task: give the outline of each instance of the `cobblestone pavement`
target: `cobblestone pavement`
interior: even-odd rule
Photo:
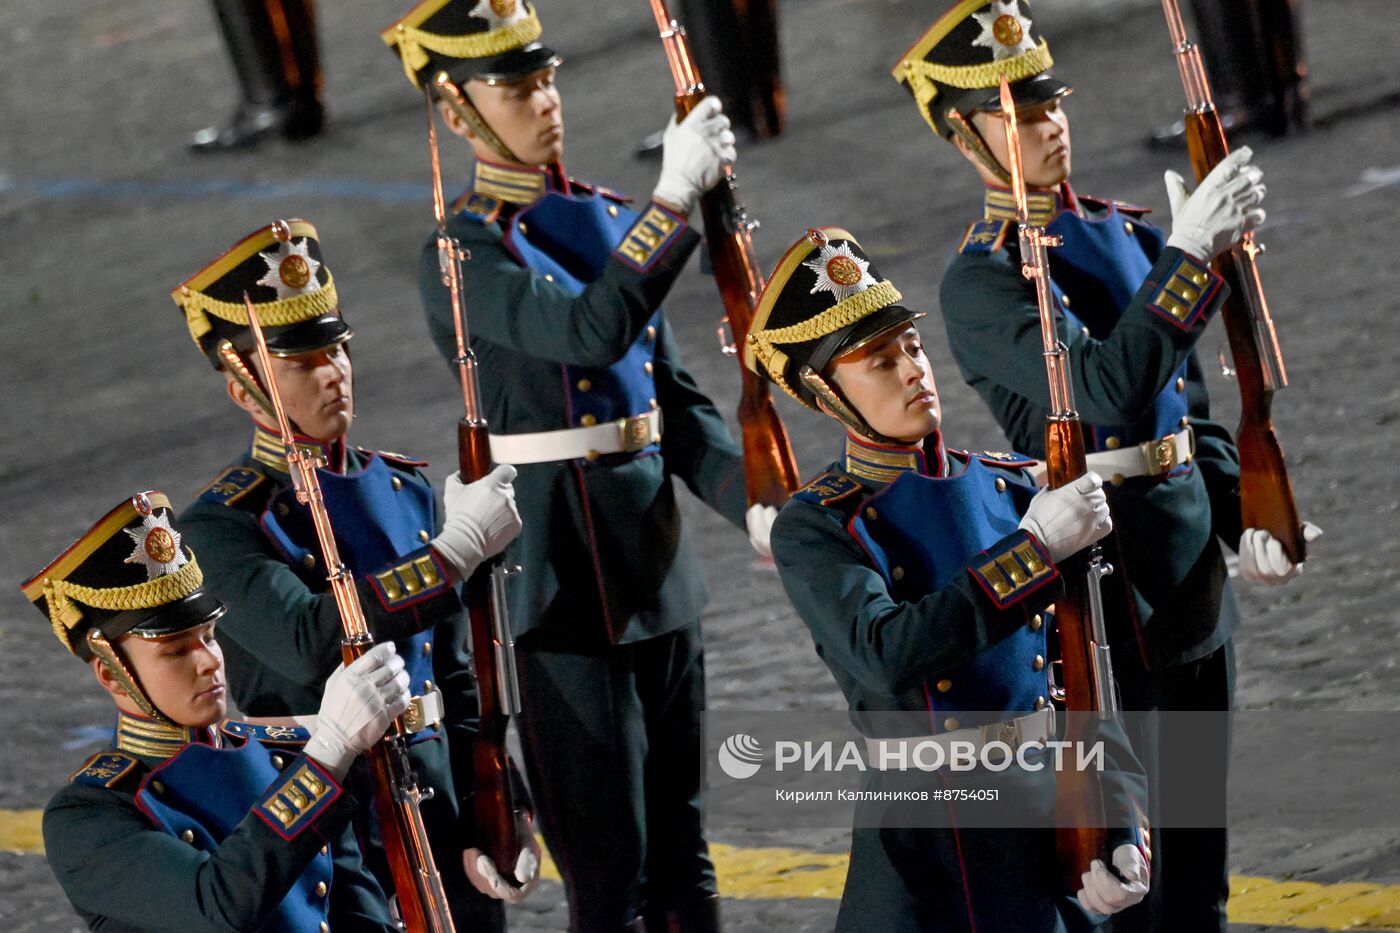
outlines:
[[[398,6],[354,0],[322,4],[331,129],[314,143],[200,160],[184,152],[185,137],[232,105],[229,71],[206,8],[160,0],[8,1],[0,10],[0,230],[0,393],[6,451],[0,466],[0,706],[12,716],[0,769],[0,826],[16,811],[38,809],[97,742],[110,708],[83,671],[59,650],[14,586],[126,493],[155,485],[183,503],[238,451],[242,416],[221,400],[219,384],[195,354],[167,290],[247,231],[282,215],[314,219],[355,329],[360,418],[355,441],[431,457],[440,476],[452,459],[453,389],[427,340],[412,277],[417,250],[430,224],[423,111],[376,33]],[[1274,411],[1306,514],[1327,529],[1303,578],[1279,591],[1240,590],[1248,620],[1239,638],[1240,703],[1248,708],[1399,709],[1395,607],[1400,598],[1400,480],[1392,467],[1400,426],[1395,348],[1400,345],[1400,301],[1388,226],[1400,218],[1400,82],[1393,65],[1400,25],[1389,0],[1334,0],[1305,9],[1318,132],[1255,146],[1270,185],[1265,272],[1293,382]],[[973,394],[959,383],[936,320],[936,283],[951,245],[978,208],[969,172],[950,148],[934,140],[887,70],[943,5],[912,0],[809,0],[782,4],[782,31],[792,124],[780,141],[742,148],[738,170],[767,265],[807,226],[837,222],[853,230],[910,302],[931,312],[927,332],[953,446],[1000,448],[1001,437]],[[1159,12],[1149,0],[1037,3],[1061,75],[1072,80],[1077,188],[1166,209],[1160,174],[1185,158],[1145,152],[1138,140],[1179,110],[1180,91]],[[670,83],[645,4],[539,2],[549,41],[563,52],[570,172],[645,197],[657,167],[621,155],[668,118]],[[746,542],[717,517],[686,501],[714,593],[705,621],[711,706],[724,709],[840,708],[842,701],[770,572],[754,568]],[[1232,868],[1245,877],[1400,884],[1400,832],[1380,827],[1362,834],[1238,833]],[[691,368],[727,411],[738,401],[733,362],[714,352],[714,285],[692,267],[667,305]],[[78,927],[39,854],[0,853],[0,929],[64,932]],[[834,899],[729,900],[731,931],[829,929]],[[831,426],[783,404],[805,476],[835,456]],[[724,833],[717,842],[842,853],[844,833]],[[514,915],[515,930],[562,930],[565,922],[558,886],[549,883]],[[1233,420],[1232,387],[1215,376],[1217,408]],[[1203,343],[1208,358],[1225,342],[1218,328]]]

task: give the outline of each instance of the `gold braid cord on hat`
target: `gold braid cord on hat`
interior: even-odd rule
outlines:
[[[783,373],[788,357],[774,346],[779,343],[786,344],[803,343],[819,339],[840,330],[901,299],[902,295],[890,281],[883,281],[841,301],[816,316],[785,327],[750,332],[747,338],[756,357],[768,372],[773,381],[789,395],[807,404],[787,383]]]
[[[203,581],[203,575],[191,550],[188,562],[176,572],[142,583],[123,587],[107,588],[90,587],[59,579],[44,579],[43,589],[54,633],[70,652],[74,651],[69,632],[83,617],[81,606],[116,612],[122,612],[154,608],[183,599],[199,589]]]
[[[429,51],[457,59],[478,59],[501,54],[534,41],[542,35],[542,27],[534,9],[530,6],[528,15],[525,19],[492,31],[455,36],[431,33],[401,23],[383,38],[385,42],[396,47],[403,61],[406,75],[415,86],[419,86],[418,71],[430,64]]]
[[[902,62],[906,81],[923,116],[935,133],[939,132],[935,124],[931,105],[939,93],[935,82],[962,89],[997,88],[1000,75],[1005,74],[1010,83],[1035,76],[1051,68],[1053,61],[1046,41],[1042,39],[1037,46],[1017,56],[999,61],[985,62],[972,65],[948,66],[917,59],[907,59]]]
[[[294,324],[337,311],[338,297],[330,273],[327,269],[327,282],[317,290],[270,302],[257,303],[259,322],[265,327],[278,327]],[[234,302],[220,300],[193,289],[180,289],[175,299],[185,313],[188,328],[196,344],[213,328],[207,317],[213,316],[234,324],[247,327],[249,323],[246,308],[242,301]]]

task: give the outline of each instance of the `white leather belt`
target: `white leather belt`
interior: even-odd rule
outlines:
[[[582,458],[593,459],[606,454],[635,452],[660,441],[662,426],[661,414],[658,409],[626,418],[589,426],[533,433],[489,435],[492,459],[498,463],[522,464],[558,461]]]
[[[1176,434],[1118,449],[1093,452],[1086,455],[1087,469],[1096,472],[1106,481],[1121,481],[1128,478],[1163,475],[1193,459],[1195,451],[1193,428],[1189,425]],[[1043,461],[1030,469],[1037,483],[1043,482],[1047,466]]]
[[[918,768],[917,762],[934,760],[951,761],[953,752],[952,743],[960,743],[959,753],[977,757],[988,744],[1002,742],[1014,753],[1023,745],[1036,744],[1043,746],[1055,735],[1055,709],[1048,706],[1042,710],[1009,720],[933,735],[899,738],[866,738],[869,767],[879,770],[899,770],[901,761],[906,769]],[[916,751],[921,746],[939,746],[944,754],[940,757],[928,751]]]

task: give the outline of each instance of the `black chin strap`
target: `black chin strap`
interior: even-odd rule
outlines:
[[[439,72],[433,82],[439,93],[439,99],[444,100],[455,114],[466,123],[473,133],[479,137],[499,156],[507,161],[524,164],[520,160],[498,136],[471,102],[464,90],[451,81],[446,72]]]
[[[126,695],[150,718],[174,726],[174,722],[157,708],[144,692],[134,672],[130,668],[118,648],[114,645],[98,630],[94,628],[87,635],[86,642],[89,648],[102,666],[116,681]]]
[[[896,445],[901,443],[874,430],[846,400],[842,397],[837,389],[826,381],[809,366],[803,366],[799,373],[800,379],[814,395],[824,403],[830,414],[849,428],[864,437],[881,444]]]

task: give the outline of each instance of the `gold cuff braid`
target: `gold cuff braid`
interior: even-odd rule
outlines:
[[[189,562],[175,572],[144,583],[112,588],[89,587],[64,580],[44,580],[43,591],[55,634],[68,650],[74,651],[68,632],[84,617],[80,606],[119,612],[153,608],[183,599],[199,589],[203,581],[203,575],[191,550]]]
[[[537,40],[543,31],[535,10],[531,6],[527,18],[496,30],[457,36],[431,33],[400,24],[385,41],[395,46],[402,58],[406,75],[415,86],[419,86],[418,72],[430,63],[429,51],[459,59],[472,59],[498,55]]]
[[[257,303],[259,322],[264,327],[286,326],[334,312],[338,307],[338,298],[331,275],[328,270],[326,284],[315,291],[271,302]],[[213,316],[240,326],[249,326],[246,306],[241,302],[224,301],[194,290],[181,293],[176,300],[184,312],[190,333],[196,344],[213,329],[208,317]]]

